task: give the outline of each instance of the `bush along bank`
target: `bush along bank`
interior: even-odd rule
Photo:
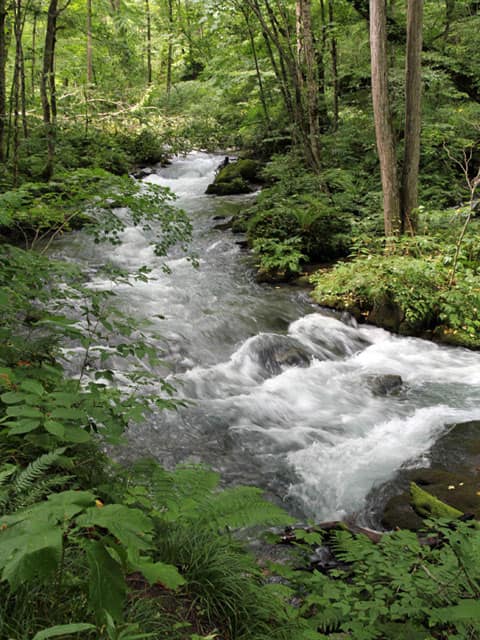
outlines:
[[[480,243],[478,239],[479,221],[474,219],[459,244],[458,240],[466,214],[444,211],[429,217],[422,216],[424,224],[438,222],[437,229],[428,235],[420,234],[412,238],[405,238],[391,241],[386,249],[371,242],[360,246],[350,260],[338,264],[331,270],[318,272],[312,277],[314,300],[323,306],[350,311],[358,320],[366,321],[395,332],[434,339],[445,343],[480,349]]]

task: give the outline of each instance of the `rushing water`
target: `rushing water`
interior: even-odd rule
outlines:
[[[62,250],[72,258],[92,264],[108,260],[132,270],[146,263],[152,270],[150,282],[115,285],[93,274],[93,287],[114,289],[130,314],[151,320],[153,331],[163,335],[157,346],[171,366],[169,378],[189,405],[178,412],[160,412],[132,429],[129,438],[130,455],[153,455],[167,466],[186,461],[204,462],[221,471],[226,483],[255,483],[286,503],[295,512],[325,520],[363,511],[370,489],[390,479],[402,465],[425,464],[430,447],[453,423],[480,419],[480,354],[466,350],[443,347],[418,339],[399,337],[373,327],[360,326],[311,305],[305,293],[293,287],[272,287],[254,282],[248,259],[233,234],[215,228],[214,216],[228,215],[249,203],[248,197],[218,198],[203,195],[220,160],[218,156],[194,153],[149,176],[146,181],[170,187],[179,197],[179,205],[190,213],[194,226],[193,250],[201,257],[198,270],[174,252],[169,260],[171,275],[165,275],[140,229],[127,228],[120,247],[93,248],[82,234]],[[375,392],[375,378],[390,374],[402,376],[404,384],[396,393],[382,395]]]

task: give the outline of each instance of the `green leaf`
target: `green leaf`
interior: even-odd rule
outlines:
[[[65,435],[65,430],[62,424],[51,420],[46,420],[44,424],[45,429],[50,433],[63,440]]]
[[[17,404],[23,402],[26,394],[20,392],[10,391],[9,392],[3,393],[0,397],[1,401],[5,404]]]
[[[51,412],[51,418],[58,418],[68,420],[73,420],[77,422],[85,420],[85,414],[81,409],[60,407],[55,409]]]
[[[28,433],[36,429],[41,423],[39,420],[31,419],[24,419],[13,422],[9,422],[5,423],[9,428],[9,435],[17,435],[21,434]]]
[[[44,395],[44,389],[42,385],[35,380],[29,379],[22,382],[20,386],[24,390],[35,395],[40,396]]]
[[[109,531],[124,545],[128,552],[131,559],[137,560],[140,551],[149,549],[151,545],[149,541],[153,528],[152,522],[142,511],[118,504],[104,506],[103,508],[93,508],[89,509],[77,520],[77,524],[82,527],[99,527]]]
[[[472,600],[460,600],[457,605],[446,607],[432,611],[430,617],[432,621],[444,623],[457,622],[466,622],[471,621],[480,622],[480,601],[471,599]]]
[[[80,427],[76,427],[65,425],[63,439],[68,442],[79,444],[85,443],[90,441],[91,437],[89,433]]]
[[[39,632],[34,636],[33,640],[46,640],[50,638],[79,633],[86,631],[92,631],[96,629],[94,625],[87,623],[70,623],[72,624],[59,625],[45,629]]]
[[[44,417],[42,413],[38,408],[24,405],[16,406],[8,407],[6,412],[8,416],[17,417],[39,418]]]
[[[143,574],[150,584],[160,583],[169,589],[174,590],[186,583],[185,580],[178,571],[176,567],[172,565],[159,562],[153,563],[142,559],[140,562],[136,563],[135,568]]]
[[[121,566],[116,562],[108,552],[102,543],[97,541],[93,542],[89,542],[86,548],[88,562],[90,570],[89,583],[89,597],[90,603],[99,621],[103,621],[105,616],[105,610],[116,621],[122,620],[123,605],[126,593],[126,586],[124,577]]]

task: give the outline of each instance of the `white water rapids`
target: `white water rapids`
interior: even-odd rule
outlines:
[[[166,276],[142,232],[133,228],[126,229],[121,247],[92,247],[82,233],[59,250],[89,264],[110,260],[132,270],[146,263],[152,270],[150,282],[119,285],[93,276],[93,287],[114,289],[130,314],[150,320],[153,328],[166,338],[157,344],[172,368],[169,378],[182,397],[193,402],[178,412],[161,412],[133,428],[129,436],[131,456],[150,454],[168,465],[186,461],[204,462],[221,471],[226,483],[248,483],[262,486],[296,512],[324,521],[363,511],[371,489],[392,478],[402,465],[425,464],[430,447],[454,423],[480,419],[480,353],[439,346],[419,339],[399,337],[373,327],[357,326],[309,304],[306,294],[291,286],[276,288],[255,283],[248,262],[232,233],[215,229],[213,216],[228,215],[249,203],[248,197],[218,198],[203,195],[221,157],[194,152],[149,176],[146,181],[168,186],[179,196],[179,205],[190,213],[195,228],[193,247],[200,257],[200,267],[196,271],[185,258],[173,252],[168,262],[173,274]],[[401,376],[404,384],[396,394],[377,395],[371,384],[376,377],[388,374]]]

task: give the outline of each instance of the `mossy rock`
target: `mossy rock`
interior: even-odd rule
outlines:
[[[249,159],[242,159],[228,164],[222,167],[218,172],[213,183],[208,186],[206,193],[210,194],[223,196],[250,193],[252,190],[251,184],[257,184],[261,182],[260,173],[261,166],[257,161]]]
[[[252,190],[248,183],[242,178],[238,177],[228,182],[216,181],[208,186],[206,192],[209,195],[217,195],[221,196],[236,195],[250,193]]]
[[[432,504],[438,506],[439,502],[450,507],[452,514],[470,514],[480,521],[480,477],[476,475],[471,475],[446,471],[439,469],[419,469],[408,472],[408,479],[416,485],[419,491],[414,492],[417,498],[423,496],[425,492],[433,497]],[[422,511],[422,505],[417,499],[416,509],[412,504],[412,497],[409,490],[388,500],[382,518],[382,525],[389,529],[402,528],[417,530],[423,526],[423,517],[428,517],[427,508]],[[430,510],[431,517],[436,515]]]
[[[217,180],[220,182],[230,182],[238,178],[241,178],[246,181],[251,182],[259,181],[260,165],[257,161],[249,159],[241,159],[239,160],[228,164],[220,169],[217,176]]]

